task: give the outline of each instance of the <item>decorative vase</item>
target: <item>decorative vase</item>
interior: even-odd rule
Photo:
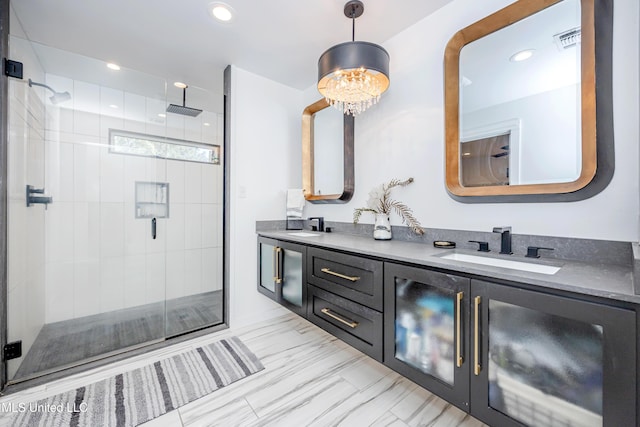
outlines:
[[[375,213],[375,220],[373,237],[377,240],[390,240],[392,237],[391,227],[388,215],[383,213]]]

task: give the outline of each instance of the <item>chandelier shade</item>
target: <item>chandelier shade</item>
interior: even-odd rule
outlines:
[[[325,98],[327,102],[343,112],[344,114],[357,115],[378,102],[381,94],[389,88],[389,54],[385,49],[371,42],[353,41],[336,45],[325,51],[320,57],[318,64],[318,90]],[[361,2],[351,1],[345,7],[345,15],[353,20],[362,14],[363,8]]]

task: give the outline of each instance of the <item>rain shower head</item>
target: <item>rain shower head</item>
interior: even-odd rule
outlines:
[[[167,107],[166,111],[172,113],[184,115],[192,117],[198,116],[202,111],[202,110],[194,108],[188,107],[186,105],[186,91],[187,85],[183,89],[183,105],[171,104]]]
[[[62,92],[57,92],[49,86],[44,84],[35,82],[30,79],[28,81],[30,87],[34,86],[38,86],[43,87],[49,90],[54,94],[49,97],[52,104],[56,105],[60,103],[65,102],[71,99],[71,95],[68,91]]]
[[[172,113],[184,115],[192,117],[195,117],[199,115],[202,111],[202,110],[189,107],[182,105],[171,104],[167,107],[166,111]]]

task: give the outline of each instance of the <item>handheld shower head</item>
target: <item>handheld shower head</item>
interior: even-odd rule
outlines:
[[[30,79],[28,81],[30,87],[37,86],[43,87],[51,91],[53,95],[49,97],[52,104],[56,105],[60,103],[65,102],[71,99],[71,95],[68,91],[62,92],[57,92],[49,86],[44,84],[35,82]]]
[[[56,105],[60,103],[65,102],[71,99],[71,94],[67,91],[63,92],[57,92],[49,98],[52,103],[52,104]]]

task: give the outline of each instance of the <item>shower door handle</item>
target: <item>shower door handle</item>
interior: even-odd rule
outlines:
[[[153,218],[151,221],[151,229],[152,239],[156,239],[157,233],[157,222],[156,218]]]

